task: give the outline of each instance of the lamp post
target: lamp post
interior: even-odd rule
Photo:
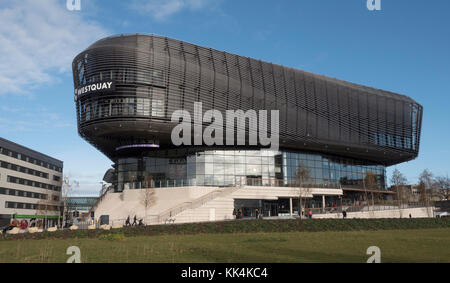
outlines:
[[[63,198],[64,204],[63,211],[62,228],[66,227],[65,226],[66,219],[67,207],[67,196],[68,192],[69,180],[67,176],[64,177],[63,186]]]
[[[102,181],[99,182],[101,185],[100,197],[104,192],[104,187],[105,183]]]

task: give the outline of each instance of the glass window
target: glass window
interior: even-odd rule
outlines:
[[[384,146],[386,146],[386,135],[384,134],[379,134],[379,145]]]
[[[152,109],[151,107],[153,117],[164,117],[165,109],[165,89],[153,88],[152,95],[153,93],[152,100]]]
[[[205,174],[213,174],[214,172],[214,163],[205,163],[204,169]]]
[[[245,164],[245,156],[240,155],[236,155],[235,158],[235,163],[240,164]]]
[[[213,156],[213,161],[214,163],[218,163],[223,164],[224,162],[224,156],[222,152],[220,153],[218,153]]]
[[[149,99],[145,98],[137,98],[136,101],[136,114],[139,116],[150,116],[150,103]]]
[[[157,86],[161,86],[163,87],[165,86],[164,73],[162,70],[158,70],[155,69],[151,70],[152,84]]]
[[[233,175],[235,174],[234,167],[234,163],[232,164],[225,164],[224,169],[225,167],[225,175]]]
[[[247,164],[246,176],[247,175],[253,176],[256,175],[258,176],[261,175],[261,165],[251,164]]]
[[[223,163],[214,163],[214,174],[217,175],[224,175],[225,169],[225,167]]]
[[[242,151],[238,150],[240,151],[235,151],[235,156],[245,156],[245,151]]]
[[[245,175],[245,164],[235,164],[235,173],[237,176],[241,176]]]
[[[322,178],[325,180],[329,180],[330,178],[330,171],[327,169],[323,169],[322,172]]]
[[[387,135],[388,139],[388,146],[393,147],[395,146],[394,141],[394,137],[391,135]]]
[[[100,114],[99,112],[100,117],[106,117],[110,116],[110,105],[109,100],[102,100],[100,106]]]
[[[234,156],[235,154],[234,155],[235,151],[233,150],[225,150],[224,153],[224,155],[229,156]]]
[[[112,102],[111,105],[111,115],[113,116],[117,116],[122,115],[122,104],[120,100],[114,100],[113,104]]]
[[[127,98],[126,101],[123,106],[123,115],[126,116],[134,116],[135,114],[135,106],[134,99]]]
[[[401,136],[396,136],[396,147],[401,148],[402,148],[402,140]]]
[[[405,137],[405,148],[407,149],[411,149],[412,145],[411,140],[411,138],[407,137]]]
[[[91,120],[91,109],[90,104],[86,104],[85,107],[85,120],[87,121]]]
[[[249,151],[244,151],[246,152],[246,156],[253,156],[260,157],[261,155],[260,151],[254,150],[247,150]]]
[[[209,163],[213,163],[213,156],[211,155],[205,155],[204,160],[204,162]]]
[[[204,181],[205,185],[214,185],[214,175],[205,175],[204,177]]]
[[[233,164],[235,163],[234,158],[234,156],[230,156],[226,155],[224,157],[225,164]]]
[[[261,164],[261,157],[257,156],[247,156],[246,159],[246,163],[249,164]]]
[[[219,186],[223,186],[224,184],[224,175],[214,175],[214,185]]]

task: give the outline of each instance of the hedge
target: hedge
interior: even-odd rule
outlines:
[[[0,239],[5,240],[38,239],[58,239],[81,238],[98,238],[102,235],[117,234],[124,235],[125,237],[144,236],[171,235],[175,234],[182,235],[221,233],[247,233],[270,232],[308,232],[331,231],[348,231],[381,230],[416,229],[445,228],[450,228],[450,218],[418,218],[406,219],[306,219],[302,220],[298,219],[280,220],[238,220],[218,222],[156,225],[131,227],[125,227],[108,231],[98,229],[96,230],[60,230],[55,232],[31,233],[12,235],[3,235]]]

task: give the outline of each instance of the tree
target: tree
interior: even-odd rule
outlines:
[[[426,207],[429,218],[432,214],[431,208],[430,210],[429,205],[428,190],[426,188],[426,183],[425,185],[424,181],[420,181],[418,186],[419,192],[419,202]]]
[[[367,202],[368,200],[366,188],[370,190],[371,190],[372,206],[374,205],[373,190],[376,190],[378,186],[377,177],[377,176],[374,172],[368,171],[367,171],[364,178],[364,186]]]
[[[447,176],[440,176],[436,177],[434,186],[438,189],[438,193],[441,198],[447,200],[449,200],[450,198],[450,179],[447,174]]]
[[[296,170],[295,176],[298,184],[299,186],[299,211],[298,211],[300,219],[302,218],[302,205],[304,194],[308,195],[310,192],[310,188],[302,188],[307,181],[309,181],[310,177],[310,169],[307,167],[301,162],[298,166]]]
[[[426,190],[431,190],[433,187],[433,175],[430,170],[426,169],[424,169],[424,171],[420,174],[419,179],[419,184],[421,181],[424,185]]]
[[[66,218],[66,214],[69,213],[67,205],[68,199],[71,194],[74,187],[79,187],[79,182],[77,181],[70,181],[70,177],[68,176],[64,176],[63,185],[62,187],[63,191],[62,190],[63,203],[64,207],[63,208],[63,216],[62,227],[65,227]]]
[[[150,175],[146,177],[145,183],[147,186],[147,188],[143,188],[141,194],[141,201],[144,206],[145,211],[144,222],[146,225],[147,223],[147,211],[150,206],[156,201],[155,196],[155,189],[151,187],[152,182],[152,178]]]
[[[427,192],[425,183],[422,181],[420,181],[418,186],[419,194],[419,202],[426,206],[427,203]]]
[[[37,208],[36,210],[38,215],[43,216],[43,229],[48,228],[47,225],[47,217],[50,207],[48,200],[50,198],[49,195],[42,195],[38,202],[37,203]]]
[[[36,210],[38,215],[42,217],[43,217],[43,224],[44,228],[48,228],[49,225],[48,220],[48,215],[55,216],[56,213],[58,217],[59,216],[60,208],[60,200],[58,195],[50,194],[42,194],[37,204]]]
[[[398,204],[399,208],[400,208],[402,204],[403,194],[403,186],[407,185],[407,180],[405,176],[396,168],[395,169],[393,172],[391,179],[391,183],[394,187],[396,189],[397,195]]]
[[[429,207],[429,191],[432,192],[432,189],[434,185],[433,176],[433,175],[430,170],[426,169],[420,174],[419,179],[419,183],[420,201],[427,207]]]

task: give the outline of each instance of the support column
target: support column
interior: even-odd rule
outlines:
[[[293,207],[292,202],[292,198],[290,198],[290,214],[291,218],[293,214]]]
[[[322,212],[325,212],[325,195],[322,195]]]

